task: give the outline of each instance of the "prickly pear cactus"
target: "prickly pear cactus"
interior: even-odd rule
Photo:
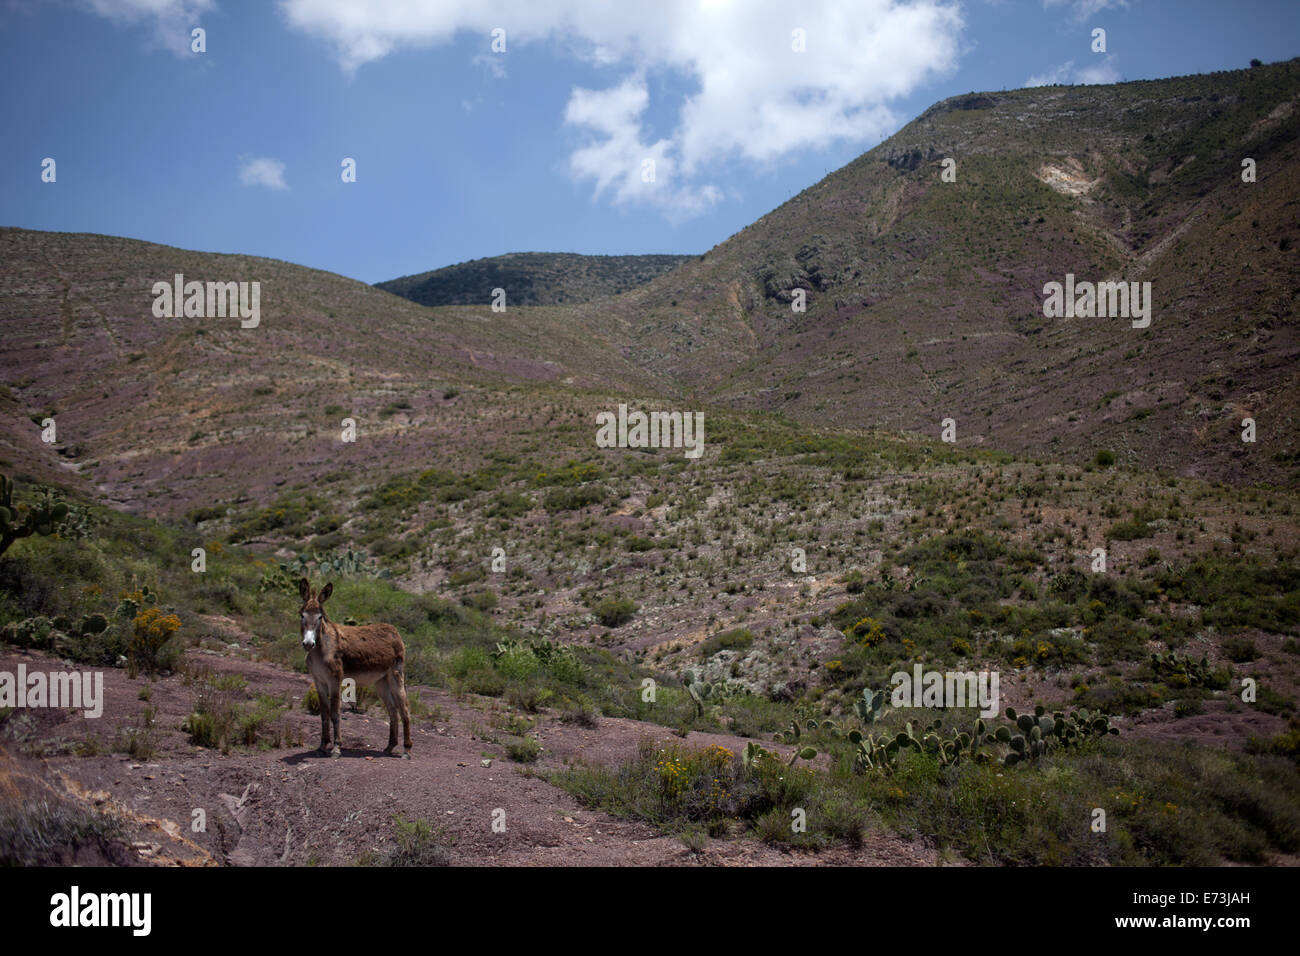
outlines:
[[[869,688],[864,688],[860,697],[854,701],[855,712],[860,720],[865,724],[874,724],[881,716],[885,700],[885,694],[883,690],[873,691]]]
[[[1076,747],[1088,740],[1119,734],[1118,728],[1111,725],[1109,715],[1092,713],[1085,709],[1071,712],[1068,716],[1060,711],[1048,716],[1043,705],[1037,705],[1034,715],[1019,714],[1012,708],[1007,709],[1006,716],[1015,726],[1015,732],[1005,726],[998,727],[994,734],[985,735],[988,743],[998,742],[1007,744],[1010,749],[1003,757],[1003,763],[1009,767],[1024,761],[1031,761],[1058,748]]]
[[[705,704],[720,700],[722,696],[722,686],[699,680],[697,674],[693,671],[687,671],[685,675],[685,686],[697,710],[697,717],[703,717]]]
[[[31,506],[22,503],[15,505],[13,501],[14,482],[4,475],[0,475],[0,554],[4,553],[17,539],[37,534],[48,536],[53,534],[68,514],[68,505],[63,502],[55,502],[47,488],[42,502]]]
[[[298,594],[298,580],[302,577],[313,578],[326,575],[364,575],[381,579],[391,579],[391,570],[379,568],[364,551],[358,551],[348,548],[331,554],[326,552],[300,553],[291,561],[281,563],[264,575],[259,585],[260,591],[279,590],[292,595]]]

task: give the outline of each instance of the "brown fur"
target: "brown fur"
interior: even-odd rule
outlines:
[[[396,746],[398,718],[402,721],[404,749],[409,753],[411,746],[409,706],[404,684],[404,644],[396,628],[382,623],[354,626],[336,624],[325,617],[324,604],[332,593],[332,583],[327,583],[318,593],[312,590],[307,578],[300,579],[300,593],[303,603],[300,613],[300,629],[308,655],[308,665],[320,699],[321,711],[321,750],[339,756],[340,689],[344,678],[352,677],[359,686],[372,684],[389,714],[390,734],[386,753],[391,754]],[[306,645],[308,631],[314,629],[316,637],[313,646]]]

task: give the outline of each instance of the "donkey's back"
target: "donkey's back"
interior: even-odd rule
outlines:
[[[329,622],[337,632],[338,657],[345,677],[352,677],[360,685],[372,684],[396,669],[403,669],[406,647],[394,625],[383,623],[360,625],[341,625]]]

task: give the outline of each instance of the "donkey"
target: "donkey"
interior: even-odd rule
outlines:
[[[389,741],[385,753],[391,755],[398,742],[398,715],[403,725],[404,747],[408,756],[412,747],[409,706],[404,684],[404,644],[396,628],[388,624],[349,626],[336,624],[325,616],[324,605],[332,593],[332,583],[328,583],[318,592],[313,592],[306,577],[299,582],[301,600],[300,623],[302,644],[307,653],[308,667],[320,700],[321,716],[321,752],[340,757],[340,687],[344,678],[353,678],[358,686],[373,685],[387,710],[390,722]],[[330,744],[330,723],[334,731],[332,750]]]

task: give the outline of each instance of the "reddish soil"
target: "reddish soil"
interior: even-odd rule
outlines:
[[[734,750],[745,747],[743,738],[693,732],[684,740],[659,725],[602,717],[595,728],[581,728],[541,713],[533,733],[544,749],[534,765],[511,764],[500,746],[483,739],[498,701],[474,698],[462,700],[445,691],[413,686],[434,716],[415,720],[411,759],[384,756],[388,721],[378,705],[367,714],[345,711],[341,724],[343,756],[334,760],[316,752],[320,719],[301,709],[309,679],[270,664],[189,651],[189,663],[244,676],[249,684],[239,695],[269,694],[295,700],[284,719],[292,745],[272,750],[234,750],[228,755],[194,746],[180,727],[193,708],[196,688],[175,676],[152,681],[105,668],[103,715],[89,720],[76,710],[15,710],[0,732],[0,799],[30,799],[36,794],[116,809],[129,819],[129,853],[117,847],[83,853],[75,862],[211,865],[350,864],[369,851],[381,854],[393,846],[394,815],[440,823],[455,837],[450,858],[455,865],[937,865],[936,849],[881,830],[869,833],[863,848],[790,853],[747,837],[711,839],[701,854],[693,854],[679,839],[581,807],[573,797],[536,775],[578,760],[610,765],[633,757],[642,737],[694,747],[720,744]],[[155,707],[155,754],[146,762],[108,751],[121,729],[137,726],[145,706]],[[55,657],[5,648],[0,654],[0,670],[67,670]],[[206,812],[206,832],[190,830],[196,808]],[[505,810],[505,833],[493,833],[493,811]],[[148,705],[139,698],[144,686],[151,688]],[[100,753],[84,754],[97,738]]]

